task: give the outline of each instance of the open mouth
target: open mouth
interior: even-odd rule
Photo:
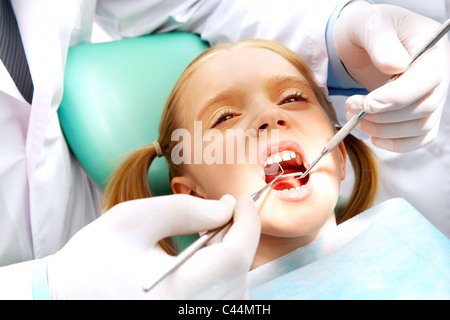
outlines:
[[[302,158],[299,154],[292,150],[285,150],[271,155],[266,161],[264,165],[265,181],[266,183],[270,183],[274,179],[280,174],[282,168],[285,174],[297,172],[305,172],[307,168],[306,168]],[[310,174],[301,179],[295,178],[293,177],[281,178],[274,182],[271,188],[279,191],[298,190],[305,186],[309,182]]]

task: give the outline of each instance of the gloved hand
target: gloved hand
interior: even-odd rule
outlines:
[[[346,101],[347,119],[362,109],[369,113],[360,124],[360,129],[371,135],[373,144],[378,147],[397,152],[407,152],[421,147],[433,141],[437,135],[441,116],[448,92],[450,73],[450,47],[446,36],[432,49],[399,78],[391,83],[384,85],[391,76],[405,71],[411,61],[411,58],[441,25],[435,21],[402,8],[389,5],[372,5],[363,1],[355,1],[346,6],[337,20],[333,32],[333,40],[339,57],[352,77],[371,92],[366,96],[352,96]]]
[[[121,203],[76,234],[62,250],[48,259],[48,282],[52,297],[56,299],[162,299],[166,298],[175,299],[233,299],[245,297],[247,290],[246,277],[259,242],[260,224],[256,209],[248,196],[240,197],[234,209],[235,199],[230,196],[222,197],[222,201],[206,200],[185,195],[170,195]],[[167,265],[174,257],[166,254],[157,243],[161,239],[172,235],[198,232],[204,230],[211,230],[226,224],[232,217],[234,207],[233,224],[221,242],[206,247],[198,251],[175,271],[146,294],[142,289],[143,285],[155,274]]]

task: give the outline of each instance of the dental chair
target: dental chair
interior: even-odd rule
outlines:
[[[63,100],[58,112],[65,137],[72,152],[92,179],[104,190],[112,173],[130,152],[149,144],[158,138],[159,121],[167,98],[178,78],[190,62],[208,47],[198,36],[186,33],[168,33],[103,43],[78,45],[69,50],[65,73]],[[152,164],[148,174],[152,176],[150,188],[153,195],[164,195],[172,193],[169,179],[167,163],[164,158],[156,158]],[[196,235],[188,235],[173,238],[176,249],[181,250],[195,239]]]

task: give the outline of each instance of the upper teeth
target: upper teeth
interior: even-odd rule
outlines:
[[[287,161],[293,159],[297,157],[296,153],[293,151],[281,151],[283,152],[276,153],[270,156],[266,161],[264,165],[265,167],[268,166],[269,166],[274,163],[278,163],[282,161]]]

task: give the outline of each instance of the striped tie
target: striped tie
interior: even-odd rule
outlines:
[[[21,38],[16,19],[9,0],[0,0],[0,57],[22,95],[27,101],[31,104],[34,89],[32,81]]]

